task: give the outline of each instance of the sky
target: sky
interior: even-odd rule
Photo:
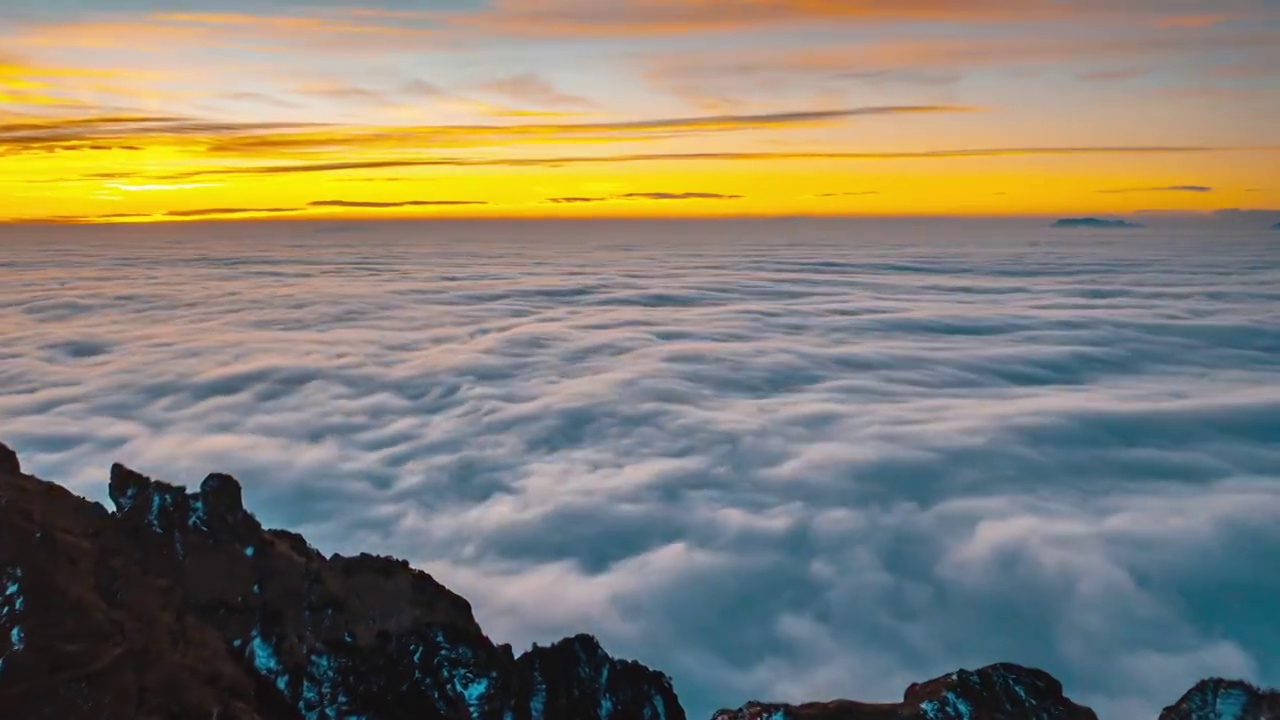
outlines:
[[[297,218],[1104,214],[1280,208],[1280,2],[1269,0],[470,0],[293,3],[0,0],[0,220],[68,223]]]

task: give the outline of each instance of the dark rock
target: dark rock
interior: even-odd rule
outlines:
[[[962,670],[928,681],[911,685],[905,692],[903,703],[871,704],[842,700],[793,706],[753,702],[737,710],[722,710],[715,714],[714,720],[1098,720],[1092,710],[1076,704],[1064,696],[1061,684],[1046,672],[1006,663],[988,666],[975,671]]]
[[[228,518],[232,520],[237,519],[245,514],[242,499],[242,493],[240,483],[229,475],[221,474],[210,474],[201,484],[199,494],[204,508],[210,515]]]
[[[1078,228],[1101,229],[1135,229],[1142,228],[1142,225],[1119,219],[1107,219],[1088,217],[1082,218],[1066,218],[1058,220],[1052,226],[1056,228]]]
[[[504,720],[685,720],[668,678],[643,666],[610,658],[593,638],[582,636],[516,657],[508,645],[497,646],[481,632],[468,602],[404,561],[369,555],[325,558],[296,533],[266,530],[242,505],[240,484],[228,475],[209,475],[195,494],[117,464],[111,468],[109,495],[116,509],[113,514],[52,484],[17,474],[15,459],[0,466],[0,715],[34,720],[122,719],[315,720],[483,719]]]
[[[0,443],[0,473],[17,475],[21,473],[21,468],[20,461],[16,452],[3,443]]]
[[[1159,716],[1159,720],[1280,720],[1280,692],[1263,690],[1245,682],[1213,678],[1199,682],[1173,705],[1165,708]]]

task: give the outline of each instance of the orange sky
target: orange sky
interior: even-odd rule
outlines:
[[[101,222],[250,218],[1055,214],[1280,207],[1280,6],[1263,0],[1133,0],[1129,2],[1038,0],[734,0],[446,0],[412,12],[374,4],[359,6],[209,3],[207,12],[160,12],[131,0],[97,3],[93,12],[52,1],[44,10],[0,0],[0,219],[12,221]]]

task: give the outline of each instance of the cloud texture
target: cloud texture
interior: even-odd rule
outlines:
[[[407,557],[468,597],[493,636],[520,645],[583,630],[599,633],[611,650],[669,671],[693,719],[751,698],[795,700],[841,696],[893,700],[911,680],[1004,659],[1045,667],[1108,720],[1151,717],[1199,677],[1218,674],[1280,684],[1280,578],[1280,329],[1280,259],[1271,233],[1078,235],[1063,243],[1047,230],[1015,223],[770,221],[731,223],[411,223],[0,228],[0,434],[35,472],[103,500],[108,462],[118,459],[166,479],[194,484],[213,469],[236,473],[265,523],[301,530],[324,551],[378,551]]]

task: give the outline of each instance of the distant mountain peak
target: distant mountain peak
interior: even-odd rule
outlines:
[[[1057,220],[1052,226],[1056,228],[1128,229],[1135,229],[1145,227],[1139,224],[1120,219],[1108,219],[1092,217],[1083,217],[1079,218],[1065,218]]]
[[[1001,663],[974,670],[962,670],[907,687],[902,703],[871,704],[845,700],[798,705],[752,702],[736,710],[721,710],[714,715],[713,720],[983,720],[988,718],[1006,720],[1098,720],[1093,711],[1070,700],[1064,695],[1061,683],[1046,672],[1009,663]]]

